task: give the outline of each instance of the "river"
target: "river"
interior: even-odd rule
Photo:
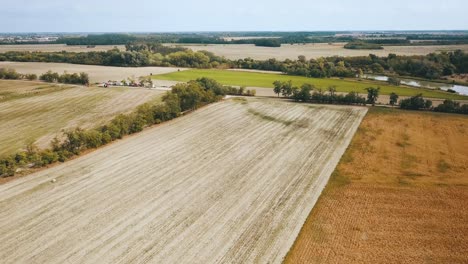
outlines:
[[[439,89],[447,91],[449,89],[451,89],[462,95],[468,95],[468,86],[456,85],[426,81],[419,80],[406,78],[397,78],[401,80],[401,84],[407,85],[409,86],[426,88],[433,89]],[[365,75],[364,78],[387,82],[388,81],[388,77],[387,76],[375,75]]]

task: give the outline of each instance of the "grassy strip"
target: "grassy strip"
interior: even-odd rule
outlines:
[[[179,81],[184,82],[203,77],[211,78],[225,85],[232,85],[254,87],[266,87],[273,88],[273,81],[292,81],[293,85],[299,86],[305,83],[309,83],[319,88],[326,89],[330,86],[336,86],[337,92],[354,92],[366,93],[364,89],[371,86],[378,86],[381,88],[380,93],[386,95],[394,92],[401,96],[413,96],[420,93],[425,97],[432,98],[459,100],[468,100],[468,97],[441,91],[418,88],[402,87],[387,85],[377,82],[370,81],[346,80],[326,78],[310,78],[299,76],[292,76],[288,75],[264,73],[221,70],[198,70],[193,70],[183,71],[153,76],[153,79]]]

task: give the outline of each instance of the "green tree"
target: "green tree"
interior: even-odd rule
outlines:
[[[291,96],[291,95],[293,91],[292,81],[290,80],[287,82],[283,82],[281,89],[282,94],[284,97],[288,97]]]
[[[374,107],[377,100],[379,95],[380,87],[375,88],[373,87],[369,87],[364,89],[368,92],[367,99],[367,103],[372,104]]]
[[[274,89],[273,89],[275,94],[277,94],[279,98],[279,96],[282,90],[282,82],[278,81],[276,81],[272,84],[274,85]]]
[[[395,104],[397,104],[398,99],[399,97],[396,93],[392,92],[390,95],[390,100],[389,102],[391,106],[392,104],[392,108]]]

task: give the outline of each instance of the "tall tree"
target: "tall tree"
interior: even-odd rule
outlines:
[[[392,104],[392,108],[395,104],[397,104],[398,99],[399,97],[396,93],[392,92],[390,95],[390,100],[389,102],[391,106]]]
[[[280,81],[276,81],[273,83],[274,87],[274,93],[278,95],[278,98],[282,90],[282,83]]]
[[[288,97],[292,94],[293,90],[292,81],[290,80],[287,82],[283,82],[281,89],[282,93],[283,96]]]
[[[369,87],[364,89],[368,92],[367,99],[367,103],[372,104],[374,107],[377,100],[379,95],[380,87],[375,88],[373,87]]]

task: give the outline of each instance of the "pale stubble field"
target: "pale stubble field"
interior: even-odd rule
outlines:
[[[183,117],[147,130],[64,164],[0,185],[0,258],[5,263],[192,263],[244,263],[248,262],[281,263],[293,243],[305,220],[368,109],[359,107],[315,106],[272,99],[230,99],[209,106]]]

